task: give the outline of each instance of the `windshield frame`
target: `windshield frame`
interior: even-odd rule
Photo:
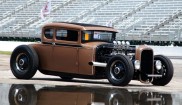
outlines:
[[[106,42],[110,43],[115,40],[116,36],[116,32],[110,31],[96,30],[85,30],[81,32],[81,41],[82,43],[93,42]],[[107,32],[112,34],[112,36],[110,41],[108,40],[102,40],[98,39],[98,40],[93,38],[94,36],[94,32]],[[88,35],[92,38],[89,40],[85,40],[85,38],[84,38],[86,33],[90,33]]]

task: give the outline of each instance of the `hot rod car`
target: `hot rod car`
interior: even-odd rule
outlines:
[[[173,76],[173,66],[169,58],[165,56],[161,55],[154,55],[153,49],[145,45],[135,46],[130,45],[129,42],[121,41],[116,41],[116,35],[117,31],[114,28],[96,25],[79,23],[75,23],[53,22],[54,23],[49,23],[43,26],[42,30],[41,43],[32,44],[28,45],[21,45],[15,48],[11,55],[10,62],[10,67],[12,72],[16,78],[21,79],[29,79],[33,77],[37,70],[38,70],[44,74],[51,75],[59,76],[65,80],[70,80],[74,78],[102,79],[107,78],[109,82],[113,85],[119,86],[123,86],[127,85],[132,80],[138,80],[144,83],[151,83],[154,85],[158,85],[163,86],[169,83]]]

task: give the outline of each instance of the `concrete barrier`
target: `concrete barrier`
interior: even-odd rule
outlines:
[[[177,58],[181,57],[182,59],[182,47],[178,47],[166,46],[151,46],[149,47],[153,48],[154,52],[155,55],[160,54],[161,54],[174,58],[174,57]],[[28,45],[27,44],[37,43],[35,42],[20,42],[6,41],[0,41],[0,51],[13,51],[16,47],[20,45],[24,44]]]
[[[7,41],[0,41],[0,51],[13,51],[17,46],[21,45],[25,45],[30,44],[35,42],[21,42]]]
[[[166,46],[151,46],[149,47],[153,48],[154,52],[155,55],[160,54],[164,54],[162,55],[168,56],[172,58],[182,58],[182,47],[178,47]]]

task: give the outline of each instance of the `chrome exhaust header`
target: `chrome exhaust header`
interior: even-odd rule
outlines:
[[[106,67],[107,65],[107,63],[95,62],[89,62],[88,64],[92,66],[102,67]]]

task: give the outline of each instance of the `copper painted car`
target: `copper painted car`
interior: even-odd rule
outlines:
[[[70,80],[74,78],[104,79],[107,78],[112,85],[123,86],[127,85],[132,80],[138,80],[144,83],[151,83],[154,85],[159,85],[163,86],[169,83],[173,76],[173,66],[170,60],[166,57],[162,55],[154,55],[153,50],[149,47],[144,45],[138,46],[131,46],[128,42],[120,41],[116,41],[116,36],[117,30],[110,27],[96,25],[77,23],[65,23],[53,22],[45,25],[42,29],[42,34],[41,43],[32,44],[28,45],[21,45],[15,48],[11,56],[10,61],[10,65],[12,72],[16,78],[21,79],[29,79],[33,77],[37,70],[38,70],[44,74],[51,75],[59,76],[65,80]]]

